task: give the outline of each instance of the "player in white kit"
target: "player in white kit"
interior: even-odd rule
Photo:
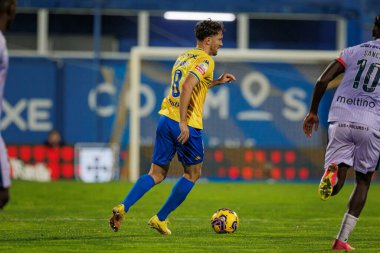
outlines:
[[[359,216],[365,204],[373,173],[376,169],[380,155],[380,89],[379,85],[380,73],[380,14],[375,19],[374,25],[372,29],[374,40],[348,48],[342,51],[337,59],[329,64],[316,83],[309,113],[304,120],[303,128],[304,132],[309,138],[312,134],[313,126],[315,131],[318,129],[319,120],[317,115],[319,103],[329,83],[339,75],[344,73],[343,78],[335,93],[330,109],[328,119],[329,125],[328,134],[329,140],[326,151],[324,167],[325,171],[319,186],[319,192],[322,200],[326,200],[340,191],[344,184],[349,167],[354,167],[356,184],[349,201],[347,211],[344,216],[340,230],[333,244],[332,249],[337,250],[355,250],[347,243],[349,235],[356,225]]]
[[[4,36],[5,31],[8,29],[14,19],[16,12],[16,0],[0,0],[0,113],[1,113],[4,88],[7,73],[8,65],[8,54],[5,37]],[[4,207],[9,200],[10,174],[10,167],[8,159],[7,150],[1,134],[0,135],[0,210]]]

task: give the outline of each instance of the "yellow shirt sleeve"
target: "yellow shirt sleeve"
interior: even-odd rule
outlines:
[[[202,57],[193,62],[193,63],[189,71],[189,73],[190,73],[197,77],[200,81],[204,79],[210,75],[210,72],[213,73],[214,66],[213,61],[211,57]]]

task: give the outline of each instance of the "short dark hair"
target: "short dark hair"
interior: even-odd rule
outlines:
[[[0,0],[0,12],[2,13],[7,12],[10,6],[11,5],[16,3],[16,1],[14,0]]]
[[[378,28],[380,29],[380,14],[375,17],[374,25]]]
[[[200,21],[196,24],[195,29],[195,36],[197,40],[201,41],[208,37],[216,35],[220,32],[223,32],[224,30],[224,26],[222,22],[214,21],[213,21],[210,19],[206,20]]]

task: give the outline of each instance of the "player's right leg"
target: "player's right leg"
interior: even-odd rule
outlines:
[[[168,227],[168,218],[169,214],[175,210],[181,205],[188,195],[192,189],[195,183],[199,178],[201,174],[202,163],[199,164],[186,166],[185,167],[185,172],[183,176],[178,180],[174,186],[170,195],[158,213],[149,220],[148,224],[151,228],[155,229],[160,233],[166,235],[172,234]]]
[[[147,192],[155,185],[161,183],[165,179],[168,172],[170,163],[175,153],[175,143],[176,139],[172,137],[170,121],[173,121],[166,117],[162,116],[159,121],[156,133],[156,137],[151,168],[149,173],[140,177],[135,184],[122,203],[113,208],[113,213],[109,223],[112,229],[116,232],[118,231],[124,218],[126,212],[128,212],[129,208],[133,205]]]
[[[112,210],[112,215],[109,221],[110,227],[116,232],[118,231],[124,218],[130,207],[134,205],[139,199],[155,185],[161,183],[165,178],[167,174],[169,165],[161,167],[155,164],[152,164],[151,168],[148,174],[143,175],[138,179],[126,197],[122,202],[122,203],[116,206]]]
[[[168,223],[169,223],[167,219],[161,221],[158,217],[159,216],[155,215],[149,220],[148,224],[150,227],[156,230],[161,234],[166,235],[171,235],[171,231],[168,227]]]

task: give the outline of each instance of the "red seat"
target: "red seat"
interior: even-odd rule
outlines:
[[[37,145],[33,147],[33,155],[35,162],[44,162],[46,159],[46,150],[45,146],[41,145]]]
[[[18,147],[13,145],[9,145],[8,147],[7,145],[8,155],[11,158],[17,158],[18,154]]]
[[[285,171],[285,178],[288,180],[293,180],[295,178],[296,174],[295,168],[293,167],[288,167],[290,168],[286,168]]]
[[[271,170],[271,178],[277,180],[281,179],[281,169],[277,167],[273,168]]]
[[[52,180],[56,180],[59,179],[60,173],[59,168],[60,170],[60,168],[59,164],[54,162],[51,162],[47,164],[48,169],[49,167],[51,178]]]
[[[247,150],[246,152],[245,150],[244,157],[244,161],[248,163],[252,162],[254,159],[254,152],[251,150]]]
[[[298,174],[300,179],[305,180],[309,179],[309,169],[305,167],[304,167],[300,169],[299,168]]]
[[[264,163],[266,160],[266,155],[265,151],[261,150],[257,150],[256,153],[256,161],[260,163]]]
[[[228,170],[228,177],[231,179],[237,179],[239,176],[239,171],[238,167],[234,166],[231,166]]]
[[[72,162],[74,158],[74,148],[71,146],[65,146],[61,148],[61,158],[64,160],[62,161],[68,162]]]
[[[271,159],[272,163],[278,164],[277,163],[281,162],[281,152],[277,150],[275,150],[271,152]]]
[[[294,164],[296,160],[296,153],[292,150],[288,150],[287,152],[286,150],[284,157],[285,157],[285,161],[289,164]]]
[[[19,158],[25,162],[30,162],[32,155],[31,146],[27,145],[23,145],[19,147]]]
[[[50,148],[46,148],[47,152],[47,158],[48,162],[53,162],[58,163],[60,159],[60,148],[58,147],[48,147]]]
[[[62,164],[61,167],[61,173],[64,178],[69,179],[73,179],[74,175],[74,165],[72,164],[65,163],[67,164]]]
[[[224,158],[224,155],[222,151],[220,150],[215,150],[214,154],[214,158],[216,162],[222,162]]]
[[[252,167],[246,166],[247,167],[243,167],[242,171],[242,175],[243,179],[248,180],[252,179],[254,175],[254,172]]]

